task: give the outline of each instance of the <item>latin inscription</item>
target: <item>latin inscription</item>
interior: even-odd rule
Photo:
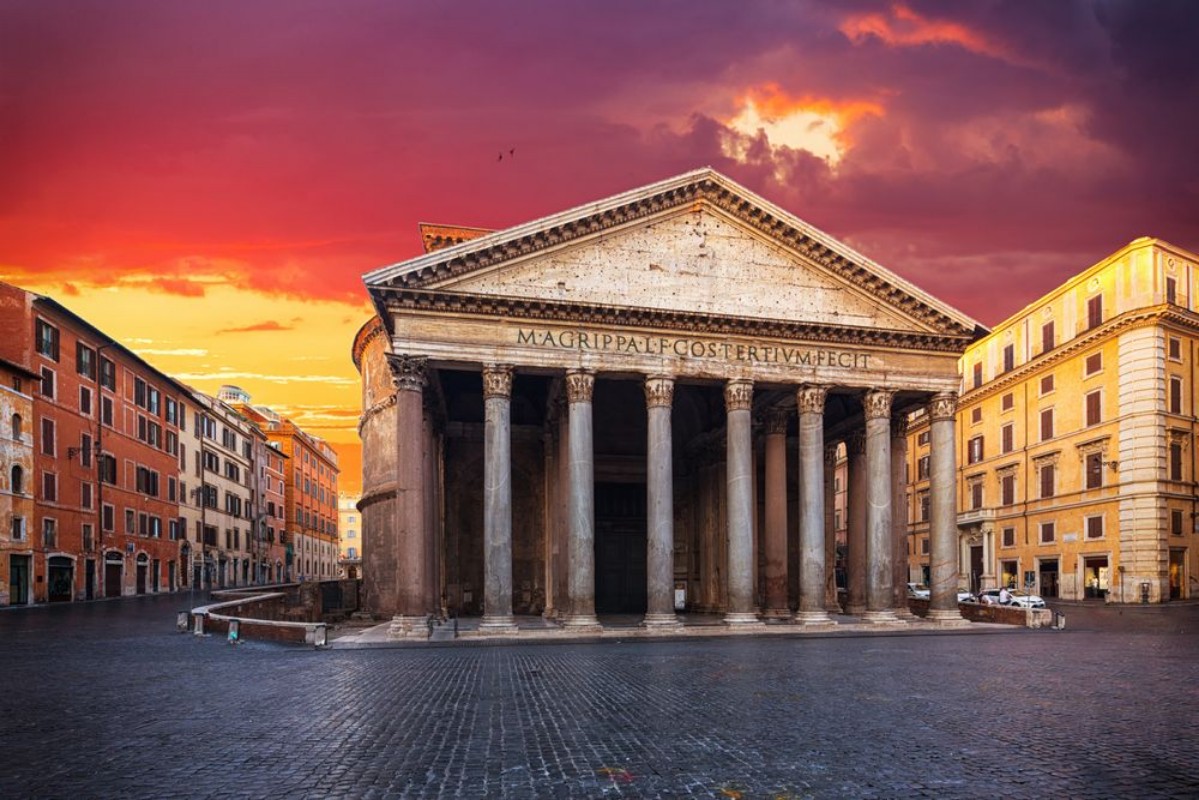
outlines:
[[[833,367],[866,369],[869,365],[869,354],[829,348],[764,344],[743,344],[696,338],[627,334],[574,330],[556,331],[531,329],[517,329],[516,344],[548,348],[642,355],[673,356],[683,358],[697,358],[761,364],[776,364],[813,367]]]

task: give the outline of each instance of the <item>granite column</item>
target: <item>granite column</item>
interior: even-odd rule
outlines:
[[[863,433],[855,432],[847,438],[847,498],[846,613],[853,615],[862,615],[866,610],[866,593],[867,483],[866,440]]]
[[[800,531],[800,588],[799,607],[794,620],[806,626],[832,624],[826,609],[825,554],[826,556],[824,449],[824,408],[827,389],[822,386],[803,386],[797,392],[797,404],[799,411]]]
[[[892,496],[893,488],[891,454],[891,409],[893,392],[885,390],[872,390],[865,395],[867,462],[867,608],[866,617],[870,622],[883,623],[898,621],[894,612],[893,571],[894,550],[892,522]]]
[[[750,379],[731,379],[726,383],[724,392],[727,415],[726,430],[726,483],[728,539],[727,575],[728,601],[724,622],[734,626],[760,624],[753,606],[753,562],[752,430],[751,415],[753,384]]]
[[[957,397],[953,392],[934,395],[929,407],[930,425],[930,600],[928,620],[944,624],[967,624],[961,615],[956,596],[959,576],[957,547],[955,422]]]
[[[677,627],[680,623],[674,611],[673,597],[674,577],[673,494],[673,454],[671,418],[674,383],[672,377],[652,376],[645,380],[644,388],[647,405],[647,612],[641,624],[646,627]]]
[[[592,408],[595,374],[593,370],[573,369],[565,374],[569,409],[569,475],[568,498],[569,572],[568,585],[570,609],[564,623],[566,627],[574,629],[599,630],[600,625],[595,613],[594,526],[594,466]]]
[[[486,365],[483,370],[483,390],[485,406],[484,447],[484,612],[479,632],[497,634],[511,634],[517,631],[512,612],[512,529],[510,408],[513,377],[513,367],[506,365]]]
[[[766,416],[765,457],[765,518],[764,522],[765,590],[765,602],[764,617],[784,619],[790,616],[788,604],[787,531],[786,439],[789,413],[787,409],[771,408]]]

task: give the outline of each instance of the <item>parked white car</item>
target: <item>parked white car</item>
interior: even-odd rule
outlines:
[[[1038,595],[1016,590],[1009,590],[1010,599],[1004,605],[1038,609],[1046,607],[1044,599]],[[1003,589],[990,589],[980,593],[979,601],[985,604],[1000,604],[1000,595]]]

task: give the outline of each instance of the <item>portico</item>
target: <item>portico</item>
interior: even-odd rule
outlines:
[[[461,241],[364,277],[380,316],[361,330],[353,351],[364,385],[363,573],[367,608],[391,619],[395,636],[418,635],[429,614],[481,614],[480,632],[517,636],[516,615],[541,614],[572,631],[599,631],[604,613],[639,614],[646,630],[677,630],[676,609],[714,613],[731,629],[753,629],[767,618],[809,627],[829,626],[832,537],[828,451],[844,441],[850,457],[848,610],[875,624],[903,625],[896,576],[906,499],[895,433],[910,410],[928,408],[933,420],[933,551],[956,565],[955,470],[951,410],[960,384],[956,358],[980,328],[976,323],[843,245],[711,170],[699,171],[512,229]],[[954,621],[956,580],[945,593],[935,568],[931,618]],[[935,516],[946,497],[950,514]]]

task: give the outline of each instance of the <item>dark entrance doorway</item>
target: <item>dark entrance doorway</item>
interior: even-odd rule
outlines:
[[[86,559],[85,564],[85,600],[91,600],[95,599],[96,580],[96,562],[92,559]]]
[[[1059,563],[1057,559],[1043,559],[1039,565],[1039,577],[1040,595],[1045,598],[1055,598],[1059,596]]]
[[[983,572],[983,547],[980,545],[970,547],[970,582],[969,591],[975,594],[981,591],[981,580]]]
[[[29,590],[30,582],[29,573],[30,556],[12,555],[10,559],[9,572],[9,605],[24,605],[30,603]]]
[[[104,583],[105,597],[110,598],[120,597],[122,593],[123,567],[123,560],[120,554],[116,553],[106,554]]]
[[[73,563],[70,558],[62,556],[54,556],[49,558],[47,568],[48,576],[48,602],[68,602],[72,600],[73,592]]]
[[[595,535],[596,613],[645,613],[647,605],[646,568],[646,487],[639,483],[597,483],[595,487]]]
[[[146,554],[140,554],[137,558],[136,562],[135,585],[136,594],[141,595],[148,593],[147,592],[148,560]]]

